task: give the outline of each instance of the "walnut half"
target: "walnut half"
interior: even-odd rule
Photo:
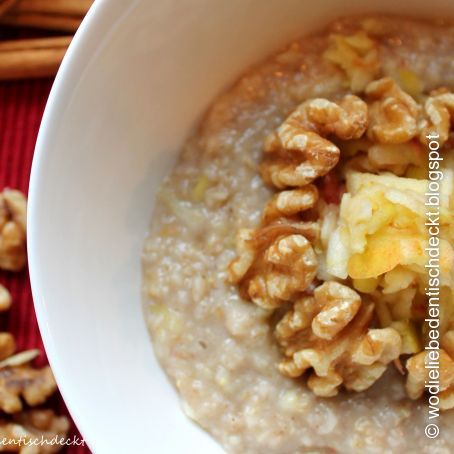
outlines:
[[[401,346],[401,337],[393,328],[369,329],[373,313],[373,305],[363,303],[359,295],[347,286],[329,280],[316,289],[313,296],[306,296],[297,301],[293,307],[276,326],[275,334],[286,358],[279,366],[281,373],[290,377],[299,377],[307,371],[313,371],[308,379],[308,386],[317,396],[330,397],[336,395],[342,384],[347,390],[362,391],[370,387],[385,372],[388,363],[399,357]]]
[[[63,416],[57,416],[53,411],[49,410],[36,409],[17,414],[10,420],[0,420],[0,440],[8,440],[5,444],[0,446],[0,451],[14,452],[18,452],[22,454],[45,454],[58,452],[62,448],[62,444],[56,444],[54,439],[60,440],[65,438],[69,430],[69,422],[67,418]]]
[[[320,98],[304,101],[284,122],[278,129],[267,138],[264,149],[265,158],[261,166],[261,171],[264,181],[271,184],[280,189],[287,187],[302,187],[319,177],[327,174],[338,162],[340,152],[338,147],[325,137],[332,135],[344,140],[361,137],[367,126],[367,104],[355,95],[347,95],[338,102]]]
[[[438,367],[439,376],[438,381],[440,387],[438,396],[440,400],[440,410],[447,410],[454,407],[454,331],[449,331],[442,336],[441,343],[442,348],[439,350]],[[429,373],[429,369],[426,368],[426,364],[430,359],[428,351],[421,351],[407,360],[406,367],[408,372],[406,384],[406,389],[408,396],[412,399],[418,399],[424,394],[426,382],[430,380]]]
[[[429,142],[425,135],[432,134],[438,134],[437,138],[440,145],[441,146],[448,140],[451,127],[452,118],[454,117],[454,94],[448,91],[440,93],[434,93],[424,102],[424,114],[419,124],[420,134],[420,141],[423,143]]]
[[[11,306],[12,302],[12,298],[10,293],[4,286],[0,284],[0,312],[3,312],[8,310]]]
[[[269,223],[282,217],[291,217],[309,209],[314,207],[318,199],[318,189],[313,185],[308,184],[302,188],[282,191],[277,194],[269,201],[264,210],[263,215],[263,223]]]
[[[26,222],[27,202],[25,197],[20,191],[5,189],[0,195],[0,268],[5,270],[14,271],[18,271],[25,267],[27,261],[26,242]]]
[[[22,410],[23,405],[21,400],[21,396],[29,406],[34,406],[44,403],[47,398],[56,391],[57,386],[51,370],[49,366],[39,369],[35,369],[28,365],[21,365],[16,367],[5,367],[0,369],[0,409],[9,414],[15,413]]]
[[[269,309],[276,308],[305,290],[312,282],[315,277],[317,269],[317,258],[309,240],[315,240],[319,233],[319,227],[317,223],[285,222],[272,224],[258,229],[246,229],[240,230],[237,239],[237,248],[239,257],[229,264],[228,270],[230,282],[238,284],[243,297],[251,300],[259,306]]]
[[[417,122],[420,108],[413,98],[402,90],[393,79],[387,77],[371,82],[366,88],[365,93],[370,103],[369,110],[370,125],[367,132],[369,139],[375,142],[389,144],[398,144],[406,142],[414,138],[418,132]]]

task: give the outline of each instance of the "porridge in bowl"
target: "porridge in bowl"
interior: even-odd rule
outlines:
[[[397,452],[450,453],[454,448],[449,432],[454,420],[454,397],[453,196],[454,168],[452,119],[454,115],[454,26],[444,21],[420,21],[391,17],[373,16],[338,20],[322,32],[299,40],[247,72],[236,84],[216,100],[184,148],[177,165],[161,187],[143,257],[145,313],[156,354],[180,394],[184,412],[218,439],[228,452],[289,454],[308,452],[370,453]],[[440,435],[431,441],[425,434],[430,389],[425,386],[431,375],[425,364],[434,359],[427,347],[434,339],[431,319],[438,320],[438,398]],[[428,212],[429,182],[438,182],[438,215]]]

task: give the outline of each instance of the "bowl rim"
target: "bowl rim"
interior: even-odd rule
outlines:
[[[50,139],[59,128],[59,119],[64,111],[86,66],[103,45],[102,37],[108,36],[112,24],[106,17],[106,12],[115,13],[119,15],[127,10],[120,0],[96,0],[92,5],[75,34],[65,55],[55,78],[48,98],[39,129],[32,162],[28,195],[27,232],[28,263],[33,302],[40,332],[47,357],[65,404],[85,444],[93,452],[96,444],[93,438],[87,437],[89,430],[79,412],[76,403],[67,391],[65,384],[66,374],[63,368],[59,366],[57,347],[57,342],[48,323],[47,308],[42,295],[46,294],[44,280],[41,276],[41,260],[38,255],[36,246],[38,239],[36,228],[36,223],[39,218],[38,207],[40,196],[39,190],[41,177],[41,170],[45,164],[48,146]],[[128,7],[134,6],[136,2],[132,1]]]

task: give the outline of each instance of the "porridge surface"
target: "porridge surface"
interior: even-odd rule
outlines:
[[[303,380],[292,380],[281,375],[276,366],[280,359],[280,354],[272,333],[269,313],[240,297],[236,287],[227,283],[227,266],[235,256],[235,235],[239,228],[257,226],[265,203],[272,192],[263,182],[258,172],[265,137],[303,100],[313,97],[330,97],[347,92],[343,72],[320,57],[327,45],[329,31],[346,32],[359,26],[361,18],[337,21],[325,32],[296,42],[248,72],[213,104],[196,132],[188,141],[177,164],[159,192],[150,233],[143,252],[145,311],[156,354],[181,396],[184,411],[221,442],[228,452],[293,454],[307,452],[374,453],[399,452],[448,453],[454,451],[454,443],[449,435],[454,416],[452,412],[444,413],[440,424],[441,436],[432,442],[424,436],[424,423],[427,413],[425,402],[407,400],[401,378],[391,369],[368,391],[361,393],[342,393],[331,399],[316,398],[306,387]],[[394,76],[401,67],[408,67],[423,81],[427,90],[441,86],[454,87],[454,28],[443,24],[408,21],[397,18],[379,18],[383,30],[378,38],[382,75]]]

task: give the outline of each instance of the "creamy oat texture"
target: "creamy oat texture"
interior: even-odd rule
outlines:
[[[155,351],[162,365],[180,393],[184,412],[212,434],[229,452],[244,453],[290,454],[307,452],[372,453],[454,453],[454,441],[449,437],[454,420],[454,412],[444,412],[440,422],[440,436],[435,440],[426,439],[424,432],[427,409],[424,400],[409,401],[406,397],[403,381],[392,368],[371,388],[363,393],[342,393],[331,399],[316,398],[301,380],[292,380],[281,375],[276,367],[282,357],[271,332],[276,320],[270,319],[268,311],[241,299],[235,286],[227,284],[227,266],[235,256],[235,235],[240,228],[258,225],[263,208],[273,191],[263,183],[258,171],[265,139],[302,100],[315,97],[330,97],[350,92],[345,72],[321,57],[329,45],[328,33],[350,33],[364,27],[379,43],[379,75],[397,78],[414,73],[427,91],[442,86],[454,89],[454,27],[438,22],[429,23],[390,18],[360,18],[338,21],[321,34],[300,40],[251,70],[213,104],[196,132],[185,146],[179,161],[159,192],[150,232],[143,252],[145,312]]]

